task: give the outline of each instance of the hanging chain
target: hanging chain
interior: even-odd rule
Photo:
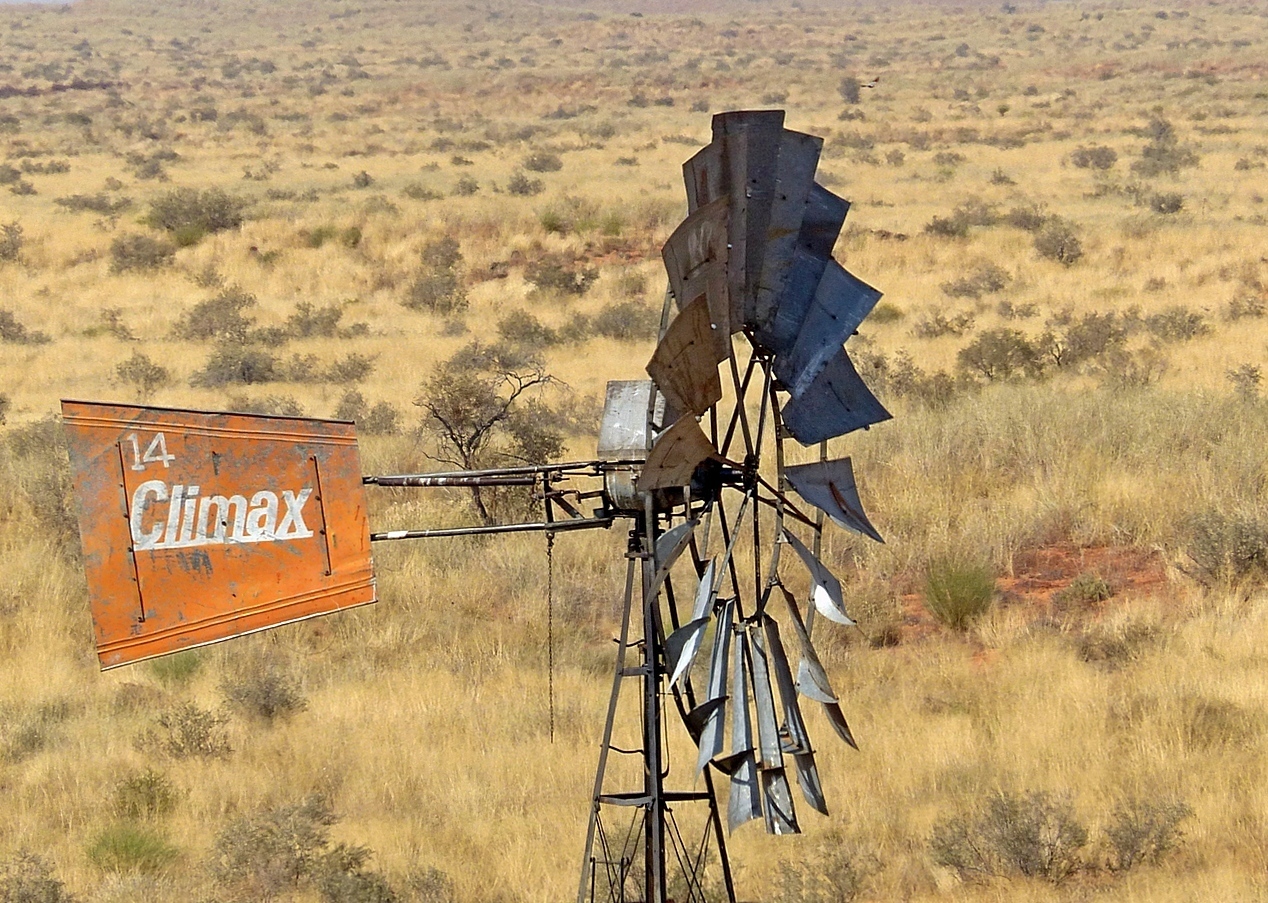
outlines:
[[[553,627],[553,558],[554,532],[546,532],[547,544],[546,548],[548,567],[547,592],[548,675],[549,738],[553,745],[555,730],[554,680]]]

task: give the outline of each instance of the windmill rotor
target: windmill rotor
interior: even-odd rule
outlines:
[[[376,601],[371,543],[480,534],[559,533],[628,524],[626,579],[611,689],[590,806],[577,903],[701,903],[736,899],[726,846],[728,834],[758,820],[772,835],[801,832],[801,809],[828,812],[805,702],[817,706],[841,742],[858,747],[814,642],[816,622],[852,628],[841,585],[822,559],[825,522],[883,542],[863,508],[850,458],[828,458],[827,442],[891,417],[860,378],[844,346],[881,296],[831,257],[850,205],[814,180],[823,139],[784,128],[783,110],[725,112],[714,117],[712,141],[682,166],[689,213],[662,248],[668,284],[657,344],[646,366],[648,379],[609,382],[594,460],[442,473],[362,475],[352,423],[63,400],[99,660],[105,669]],[[530,489],[542,515],[522,522],[372,531],[365,488],[471,488],[486,486]],[[818,449],[818,460],[788,464],[790,441]],[[638,716],[623,722],[622,690],[635,680]],[[636,764],[642,778],[613,787],[634,768],[608,770],[614,753]],[[686,754],[667,725],[675,710],[692,747]],[[712,861],[720,867],[721,891],[704,884]],[[801,599],[790,585],[810,587]]]

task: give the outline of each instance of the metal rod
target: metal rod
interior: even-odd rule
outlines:
[[[426,530],[404,530],[373,533],[369,536],[372,542],[382,541],[495,534],[530,532],[561,532],[586,529],[609,528],[615,519],[610,517],[599,517],[545,522],[463,527]]]
[[[547,473],[599,475],[608,468],[635,465],[643,463],[636,460],[602,461],[584,461],[477,470],[393,475],[368,475],[362,477],[362,483],[368,485],[426,487],[458,484],[443,481],[455,479],[472,479],[490,477],[506,477]]]

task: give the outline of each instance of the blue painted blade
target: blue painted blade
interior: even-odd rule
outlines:
[[[763,322],[758,324],[755,334],[757,342],[778,355],[791,350],[799,334],[823,275],[831,260],[832,252],[849,208],[848,202],[814,182],[810,191],[792,259],[788,268],[781,291]]]
[[[784,472],[789,482],[801,497],[824,512],[838,525],[883,543],[883,539],[869,520],[864,512],[858,492],[850,458],[844,458],[787,467]]]
[[[829,262],[818,285],[791,352],[775,355],[775,374],[783,385],[795,398],[802,395],[831,358],[855,331],[880,298],[881,293],[851,274],[834,260]]]
[[[781,137],[776,168],[775,183],[763,257],[757,279],[754,313],[756,327],[760,329],[771,321],[796,249],[823,142],[821,138],[785,129]]]
[[[891,414],[881,405],[859,376],[844,349],[840,348],[800,397],[790,399],[782,410],[783,421],[792,436],[804,445],[812,445],[892,418]]]

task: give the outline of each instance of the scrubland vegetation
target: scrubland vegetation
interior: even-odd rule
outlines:
[[[686,211],[679,164],[708,140],[710,111],[784,106],[789,126],[825,137],[820,179],[854,203],[836,256],[887,295],[849,349],[896,419],[833,445],[854,457],[864,500],[887,545],[831,533],[826,548],[863,630],[831,637],[826,659],[863,752],[829,744],[827,726],[812,724],[832,817],[804,815],[805,837],[770,839],[750,824],[731,839],[743,900],[1250,900],[1268,897],[1268,503],[1268,408],[1260,394],[1268,343],[1268,118],[1263,9],[1224,3],[899,5],[621,4],[191,3],[88,0],[68,5],[0,7],[0,686],[0,901],[303,900],[474,903],[571,898],[611,663],[624,542],[619,533],[561,537],[555,548],[555,742],[549,742],[544,548],[540,539],[458,540],[377,549],[378,606],[98,675],[56,409],[60,396],[358,419],[366,472],[409,471],[511,458],[590,455],[605,380],[639,377],[652,349],[664,283],[658,248]],[[447,440],[440,416],[458,388],[496,386],[505,367],[533,382],[521,415],[486,443]],[[378,492],[373,515],[382,529],[470,521],[470,499]],[[482,499],[488,518],[514,511],[515,498]]]

